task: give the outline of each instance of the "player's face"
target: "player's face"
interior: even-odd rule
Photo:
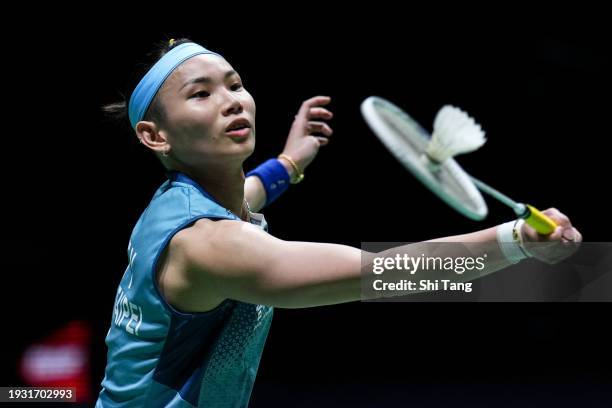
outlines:
[[[164,132],[171,147],[173,157],[188,166],[195,166],[203,162],[209,163],[232,160],[243,161],[253,152],[255,144],[255,103],[252,97],[243,86],[239,75],[225,59],[215,55],[205,54],[193,57],[178,67],[165,82],[158,95],[165,112],[165,121],[160,127],[160,132]]]

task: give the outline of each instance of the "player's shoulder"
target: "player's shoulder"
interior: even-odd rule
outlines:
[[[261,231],[255,225],[237,220],[200,218],[192,224],[178,232],[172,239],[170,243],[171,250],[184,250],[196,249],[199,251],[210,249],[218,249],[223,246],[230,245],[236,245],[242,240],[254,233],[256,234]]]

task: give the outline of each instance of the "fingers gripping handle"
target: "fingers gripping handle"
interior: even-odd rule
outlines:
[[[536,230],[540,234],[545,235],[549,235],[554,231],[557,226],[554,220],[547,216],[536,208],[530,205],[526,205],[527,209],[525,213],[522,217],[526,223]]]

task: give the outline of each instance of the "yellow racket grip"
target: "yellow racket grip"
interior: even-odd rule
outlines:
[[[524,218],[526,223],[536,230],[539,234],[546,235],[550,235],[555,229],[558,225],[553,220],[531,205],[525,204],[529,211],[528,215]]]

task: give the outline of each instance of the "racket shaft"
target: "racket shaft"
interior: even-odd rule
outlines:
[[[473,177],[471,177],[475,185],[482,191],[488,194],[504,204],[514,209],[515,213],[522,218],[524,218],[526,223],[536,230],[539,234],[548,235],[552,233],[558,225],[555,222],[536,208],[530,205],[524,205],[516,202],[500,192],[481,181]]]
[[[519,204],[502,193],[486,184],[478,179],[477,179],[472,176],[470,176],[472,180],[477,187],[477,188],[491,196],[496,199],[502,203],[515,210],[521,205]]]

